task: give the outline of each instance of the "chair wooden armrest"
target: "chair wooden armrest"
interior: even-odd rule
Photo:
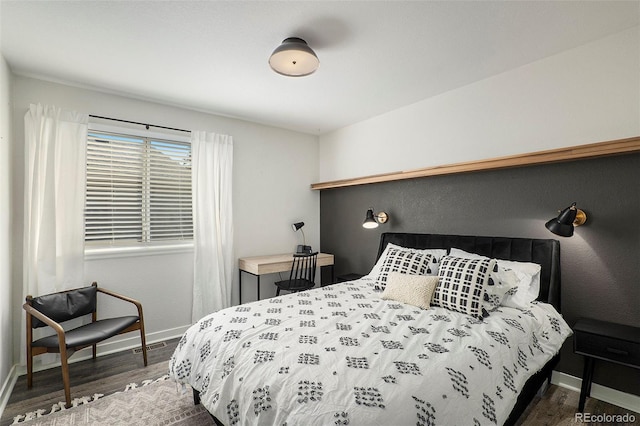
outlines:
[[[137,307],[138,315],[142,320],[143,317],[142,304],[137,300],[117,293],[109,290],[104,289],[100,287],[97,287],[97,283],[91,283],[96,286],[98,292],[108,295],[133,304]]]
[[[23,304],[23,308],[28,314],[33,316],[37,318],[55,330],[58,335],[60,339],[64,340],[64,335],[65,331],[61,325],[39,311],[37,310],[27,303]],[[28,326],[31,326],[30,321],[31,320],[27,315],[27,322]]]
[[[104,289],[100,287],[97,287],[97,291],[108,295],[134,304],[137,306],[141,306],[140,302],[134,299],[117,293],[109,290]]]
[[[27,328],[30,340],[31,340],[31,320],[30,316],[34,316],[52,328],[57,334],[59,345],[59,352],[62,357],[66,358],[74,352],[73,348],[68,354],[67,352],[65,331],[61,325],[42,313],[35,309],[26,302],[23,307],[27,313]],[[34,350],[32,347],[27,350],[34,355],[48,352],[45,350]],[[29,341],[27,346],[30,346],[30,341]]]

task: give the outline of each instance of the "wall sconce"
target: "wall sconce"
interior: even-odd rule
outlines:
[[[317,56],[313,50],[309,47],[305,40],[295,37],[289,37],[284,40],[281,45],[274,50],[269,59],[269,63],[272,69],[277,73],[285,76],[296,77],[300,77],[309,75],[315,72],[319,65],[319,61]]]
[[[303,225],[304,227],[304,222],[298,222],[292,224],[292,228],[294,232],[299,230],[302,234],[303,238],[303,245],[297,245],[296,253],[311,253],[311,246],[307,246],[306,244],[306,240],[305,235],[302,229]]]
[[[572,205],[562,210],[558,216],[548,221],[545,226],[548,230],[557,235],[565,237],[569,237],[573,235],[575,225],[576,226],[580,226],[586,222],[586,216],[585,212],[577,208],[575,201]]]
[[[389,217],[386,212],[380,212],[376,214],[373,213],[373,208],[367,210],[366,217],[364,222],[362,226],[365,228],[370,229],[377,228],[379,224],[386,223]]]

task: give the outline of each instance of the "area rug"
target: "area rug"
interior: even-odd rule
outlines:
[[[130,384],[125,390],[103,397],[99,395],[73,400],[76,406],[64,410],[64,403],[48,412],[41,410],[14,418],[14,424],[34,426],[110,425],[164,425],[205,426],[214,425],[212,418],[202,405],[194,405],[191,389],[185,390],[177,386],[173,380],[169,380],[167,375],[158,379],[145,381],[141,384]]]

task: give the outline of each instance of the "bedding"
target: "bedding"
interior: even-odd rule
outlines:
[[[554,358],[571,330],[554,307],[547,303],[533,302],[522,308],[500,306],[487,317],[480,318],[436,306],[427,310],[393,300],[383,300],[371,273],[362,279],[232,307],[204,317],[185,332],[170,361],[170,375],[178,382],[189,385],[200,393],[200,401],[219,421],[226,425],[442,425],[502,425],[507,420],[526,381]]]

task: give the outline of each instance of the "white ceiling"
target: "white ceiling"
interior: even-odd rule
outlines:
[[[638,25],[640,14],[640,1],[247,1],[0,1],[1,51],[14,73],[127,95],[319,135],[439,94]],[[283,77],[270,70],[267,61],[271,51],[289,36],[303,37],[316,52],[321,65],[314,75],[298,78]]]

